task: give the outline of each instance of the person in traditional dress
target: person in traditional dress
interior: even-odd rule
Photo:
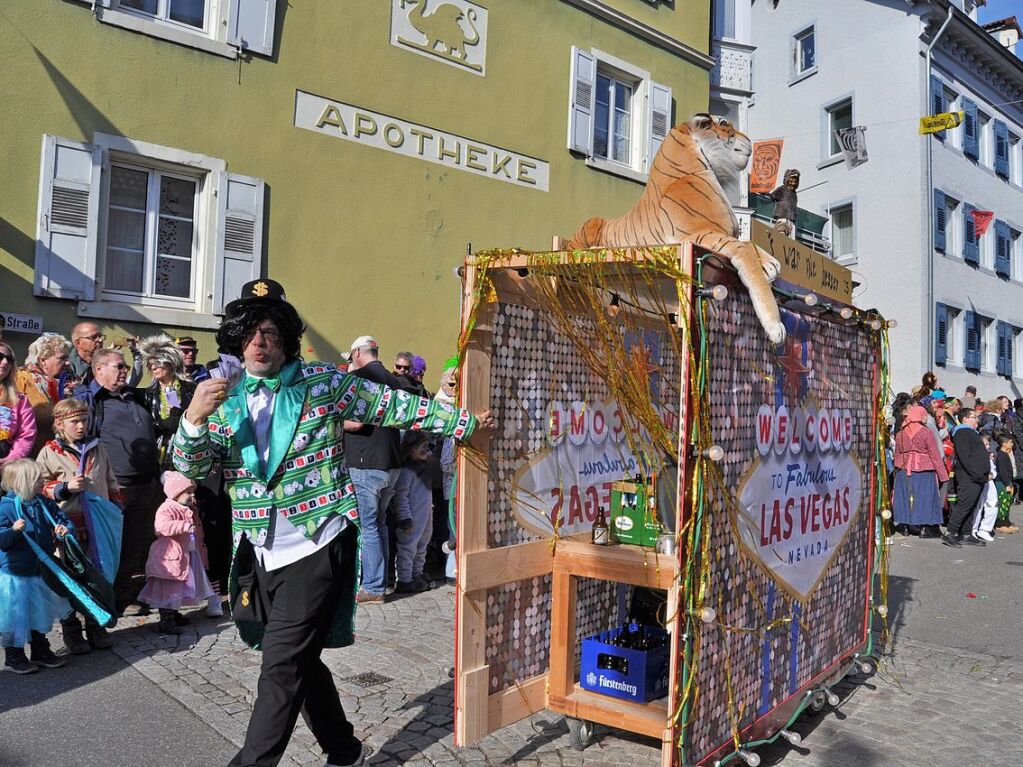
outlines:
[[[53,409],[57,403],[71,396],[76,382],[68,366],[71,343],[62,336],[54,334],[42,336],[30,344],[24,365],[17,373],[16,388],[27,397],[35,415],[37,431],[32,453],[34,456],[54,436],[53,423]]]
[[[894,465],[896,470],[893,507],[896,530],[905,535],[918,535],[922,537],[940,537],[940,526],[942,519],[939,485],[949,479],[943,457],[933,432],[928,427],[928,413],[921,405],[911,405],[906,411],[902,425],[895,437]]]

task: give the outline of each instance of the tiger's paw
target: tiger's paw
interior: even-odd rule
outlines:
[[[781,266],[780,262],[772,256],[761,249],[757,249],[760,257],[760,264],[769,282],[773,282],[780,274]]]
[[[786,330],[784,324],[780,321],[764,323],[764,329],[770,341],[776,346],[783,344],[786,338]]]

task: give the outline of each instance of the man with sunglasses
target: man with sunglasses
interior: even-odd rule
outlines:
[[[75,325],[71,332],[72,349],[69,356],[69,365],[75,378],[79,383],[88,384],[92,379],[92,362],[95,352],[102,348],[106,337],[95,322],[85,321]],[[143,362],[141,353],[137,350],[134,337],[128,343],[133,359],[130,375],[127,380],[127,385],[134,388],[142,380]]]
[[[108,453],[113,470],[122,491],[124,516],[120,562],[114,588],[118,610],[131,614],[146,613],[147,607],[136,602],[144,580],[135,581],[135,576],[143,570],[150,545],[154,538],[155,511],[161,500],[159,478],[159,459],[153,422],[143,390],[128,385],[129,368],[119,350],[101,348],[90,352],[92,380],[75,388],[73,396],[89,405],[88,438],[97,438]]]

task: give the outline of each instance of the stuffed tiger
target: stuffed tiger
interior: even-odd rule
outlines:
[[[770,285],[781,269],[778,261],[752,243],[738,240],[739,224],[718,180],[734,176],[746,167],[752,151],[751,141],[723,118],[701,113],[672,129],[657,152],[643,196],[627,214],[615,219],[593,218],[587,221],[570,240],[568,248],[615,247],[667,244],[688,241],[729,259],[749,292],[756,313],[771,341],[776,344],[784,342],[785,332]]]

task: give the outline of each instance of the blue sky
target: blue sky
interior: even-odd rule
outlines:
[[[1015,15],[1020,23],[1023,24],[1023,0],[988,0],[986,7],[982,6],[979,10],[979,19],[981,23],[1001,19]]]

